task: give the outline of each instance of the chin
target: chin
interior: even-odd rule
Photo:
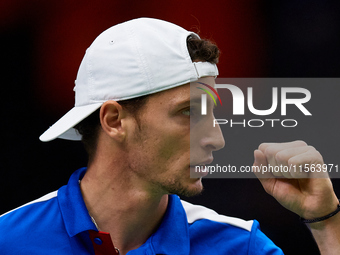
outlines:
[[[203,185],[201,181],[201,178],[195,178],[193,179],[189,179],[194,182],[191,182],[184,187],[184,186],[178,187],[175,189],[169,190],[170,192],[168,193],[172,194],[175,194],[181,196],[190,197],[198,195],[202,193],[203,189]]]

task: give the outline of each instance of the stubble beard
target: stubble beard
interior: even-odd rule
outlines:
[[[157,176],[156,178],[149,179],[151,185],[155,187],[155,192],[160,191],[164,194],[175,194],[181,196],[190,197],[198,195],[203,192],[203,186],[201,178],[195,178],[196,181],[195,184],[193,182],[189,182],[186,186],[181,183],[182,178],[178,177],[174,177],[173,179],[161,180],[157,180]],[[135,141],[140,144],[143,144],[143,141],[147,140],[148,138],[147,134],[144,131],[141,121],[137,118],[138,129],[134,136]],[[143,171],[136,171],[135,166],[140,164],[133,165],[129,163],[129,167],[131,170],[134,169],[133,171],[142,178],[148,178],[146,174],[147,170],[143,168]],[[132,162],[140,161],[139,163],[143,161],[141,157],[139,161],[135,156]],[[197,182],[201,182],[198,186]]]
[[[190,187],[190,184],[187,185],[189,186],[185,186],[180,183],[180,181],[172,180],[174,181],[172,181],[165,183],[158,183],[159,186],[168,194],[175,194],[180,196],[191,197],[201,194],[203,191],[203,187],[202,183],[198,186]],[[197,179],[197,182],[201,182],[201,180]]]

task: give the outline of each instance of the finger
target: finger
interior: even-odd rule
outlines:
[[[257,178],[262,179],[272,178],[274,177],[270,171],[269,172],[267,167],[268,163],[266,158],[262,151],[258,150],[255,150],[254,153],[254,158],[253,171]]]
[[[266,168],[268,165],[266,158],[262,151],[258,150],[254,150],[254,158],[253,171],[254,173],[261,183],[263,187],[268,194],[272,194],[273,192],[273,188],[275,184],[275,176],[273,176],[271,172]]]
[[[320,153],[316,150],[315,149],[311,149],[303,153],[290,158],[287,164],[291,164],[296,166],[297,171],[291,173],[293,178],[327,178],[329,177],[327,169],[323,169],[324,162],[322,157]]]
[[[289,142],[283,143],[264,143],[260,144],[258,150],[259,148],[264,154],[268,147],[272,147],[275,146],[278,150],[282,150],[284,149],[296,147],[307,146],[307,145],[304,141],[298,140],[296,141]]]
[[[260,151],[262,152],[266,159],[268,163],[268,167],[273,170],[273,167],[277,166],[278,164],[275,158],[277,151],[280,147],[278,144],[272,143],[267,143],[265,144],[261,144],[259,147]],[[278,171],[272,171],[272,175],[276,177],[282,177],[282,174]]]
[[[298,147],[294,147],[282,150],[277,152],[274,157],[277,164],[277,165],[281,167],[279,168],[282,174],[285,178],[304,178],[308,177],[305,172],[301,171],[300,170],[298,165],[289,164],[290,157],[291,158],[309,151],[311,150],[315,150],[315,148],[311,146],[300,146]]]
[[[302,141],[293,141],[295,142],[281,143],[263,143],[259,146],[259,150],[263,152],[267,159],[269,165],[273,167],[273,175],[276,177],[282,177],[291,178],[290,173],[287,171],[281,171],[283,170],[287,170],[286,165],[287,167],[287,162],[281,161],[283,162],[278,162],[276,156],[278,152],[288,149],[290,149],[294,151],[294,149],[307,147],[306,143]],[[284,169],[279,166],[285,167]]]

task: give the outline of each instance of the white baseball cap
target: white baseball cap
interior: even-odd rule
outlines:
[[[99,35],[87,50],[79,68],[75,84],[75,106],[39,137],[41,141],[50,141],[56,138],[61,138],[71,140],[81,140],[81,136],[73,127],[99,108],[105,101],[110,100],[120,101],[154,93],[192,82],[204,76],[218,76],[217,65],[206,62],[192,62],[187,47],[187,37],[195,33],[186,30],[174,24],[161,20],[149,18],[139,18],[116,25],[108,29]]]

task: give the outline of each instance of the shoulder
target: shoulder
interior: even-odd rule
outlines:
[[[54,191],[40,198],[25,204],[4,214],[0,216],[0,224],[3,228],[3,226],[9,226],[10,222],[15,221],[17,225],[24,225],[31,221],[37,220],[35,218],[41,217],[40,213],[43,211],[44,217],[49,216],[49,213],[45,214],[47,209],[52,209],[51,206],[57,206],[56,198],[59,191]],[[22,219],[17,222],[16,219]],[[50,211],[52,210],[47,210]]]
[[[189,225],[199,220],[205,219],[208,220],[228,224],[238,228],[243,229],[247,231],[251,231],[253,223],[253,220],[247,221],[238,218],[221,215],[216,212],[213,210],[200,205],[195,205],[182,200],[181,201],[181,202],[186,213]]]
[[[182,200],[180,200],[186,213],[189,226],[189,233],[191,241],[194,245],[191,245],[191,249],[199,251],[203,249],[204,251],[204,247],[209,246],[210,251],[214,252],[214,254],[219,254],[227,251],[231,254],[283,254],[281,250],[260,230],[259,223],[255,220],[251,220],[247,221],[242,219],[221,215],[216,212],[215,211],[200,205],[195,205]]]
[[[54,191],[42,197],[17,208],[0,216],[0,254],[15,254],[16,249],[19,254],[21,247],[25,247],[25,252],[32,250],[32,254],[34,253],[35,245],[43,246],[47,242],[49,237],[53,237],[53,233],[63,231],[59,228],[63,228],[62,217],[60,213],[59,207],[57,199],[58,191]]]

